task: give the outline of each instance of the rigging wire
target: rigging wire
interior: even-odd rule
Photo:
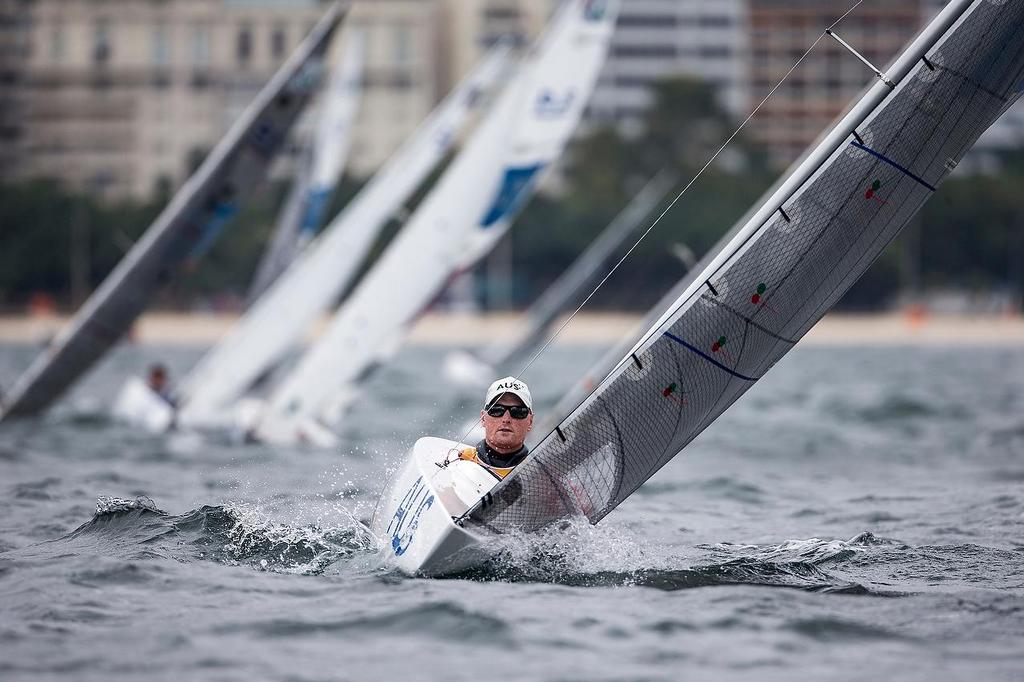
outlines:
[[[743,129],[769,99],[829,32],[865,1],[858,0],[855,4],[820,34],[771,90],[766,94],[737,128],[640,236],[636,241],[609,271],[580,304],[521,369],[517,377],[526,372],[557,338],[598,291],[658,224],[662,219],[697,181]]]
[[[831,34],[832,30],[860,6],[865,0],[857,0],[851,7],[823,31],[818,36],[782,77],[758,103],[733,132],[693,177],[686,184],[625,253],[609,270],[596,286],[532,356],[514,377],[520,378],[551,345],[619,268],[624,263],[661,221],[664,217],[680,200],[748,124],[763,106],[825,37]],[[459,442],[464,442],[476,425],[465,432]]]

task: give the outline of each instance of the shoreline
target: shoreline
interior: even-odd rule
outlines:
[[[910,315],[898,313],[863,314],[833,313],[825,316],[806,336],[800,344],[818,346],[864,345],[872,346],[901,345],[943,345],[1024,346],[1024,317],[1001,315]],[[478,314],[437,312],[425,315],[416,322],[410,335],[410,344],[443,346],[484,344],[497,337],[513,333],[521,322],[522,314],[513,312]],[[228,331],[238,318],[237,314],[157,313],[144,314],[136,323],[130,338],[141,344],[211,346]],[[560,345],[611,345],[630,334],[642,319],[643,315],[624,313],[585,313],[577,316],[562,332],[556,343]],[[0,316],[0,343],[36,345],[51,339],[70,320],[69,316],[32,317],[22,316]],[[306,336],[307,343],[320,334],[328,323],[325,317]]]

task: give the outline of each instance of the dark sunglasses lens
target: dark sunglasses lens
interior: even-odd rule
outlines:
[[[528,416],[530,411],[528,407],[522,406],[509,406],[498,404],[491,407],[486,411],[488,415],[495,418],[499,418],[503,416],[507,408],[512,418],[518,420],[524,419]]]

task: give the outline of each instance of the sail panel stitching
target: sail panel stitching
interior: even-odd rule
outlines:
[[[797,341],[783,336],[767,328],[727,303],[718,300],[708,299],[708,301],[721,307],[732,313],[741,319],[746,323],[754,327],[760,331],[773,338],[791,345],[795,345]]]
[[[857,142],[850,142],[851,145],[868,153],[891,166],[930,190],[935,193],[936,187],[932,185],[919,176],[897,162],[874,150],[864,145]]]
[[[721,363],[697,348],[671,333],[667,331],[663,333],[665,336],[705,359],[721,369],[731,375],[749,382],[756,382],[757,378],[747,376],[739,373]]]

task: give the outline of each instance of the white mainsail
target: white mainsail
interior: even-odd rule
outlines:
[[[180,266],[209,234],[217,231],[261,182],[297,118],[316,91],[323,69],[322,61],[329,42],[347,9],[347,3],[333,2],[323,18],[246,109],[192,177],[182,187],[148,229],[41,356],[37,357],[15,386],[0,418],[39,413],[57,399],[125,334],[159,287],[179,275]]]
[[[341,176],[351,145],[355,118],[361,98],[365,47],[363,29],[349,28],[342,36],[344,49],[340,51],[328,84],[324,91],[315,133],[296,171],[294,184],[284,205],[273,237],[258,267],[248,294],[250,302],[255,301],[311,241],[321,226],[332,196]]]
[[[596,523],[669,461],[778,361],[848,289],[937,188],[981,134],[1019,97],[1024,83],[1024,0],[954,0],[923,30],[874,85],[657,320],[592,394],[548,435],[522,464],[465,517],[464,525],[484,533],[535,529],[569,515],[581,514]]]
[[[358,194],[244,315],[225,338],[197,364],[179,389],[179,423],[186,426],[221,422],[220,414],[247,391],[258,378],[280,360],[297,343],[310,324],[335,302],[351,281],[385,222],[422,182],[446,154],[465,122],[507,66],[509,48],[501,46],[492,49],[487,56],[438,106]]]
[[[321,415],[338,392],[356,381],[404,337],[406,327],[431,303],[453,274],[476,262],[496,244],[533,190],[540,171],[558,157],[579,120],[603,62],[617,13],[617,4],[573,0],[565,4],[519,74],[502,95],[494,109],[375,266],[341,308],[325,334],[271,396],[267,413],[257,429],[257,436],[267,441],[291,442],[301,437],[301,422]]]
[[[447,376],[458,383],[487,385],[495,376],[501,376],[517,369],[512,363],[520,361],[543,341],[556,318],[574,305],[579,305],[586,293],[585,288],[595,282],[599,272],[619,246],[652,211],[674,182],[675,173],[664,169],[647,183],[580,255],[523,314],[525,321],[513,335],[501,338],[477,352],[453,351],[446,356],[445,371]]]

